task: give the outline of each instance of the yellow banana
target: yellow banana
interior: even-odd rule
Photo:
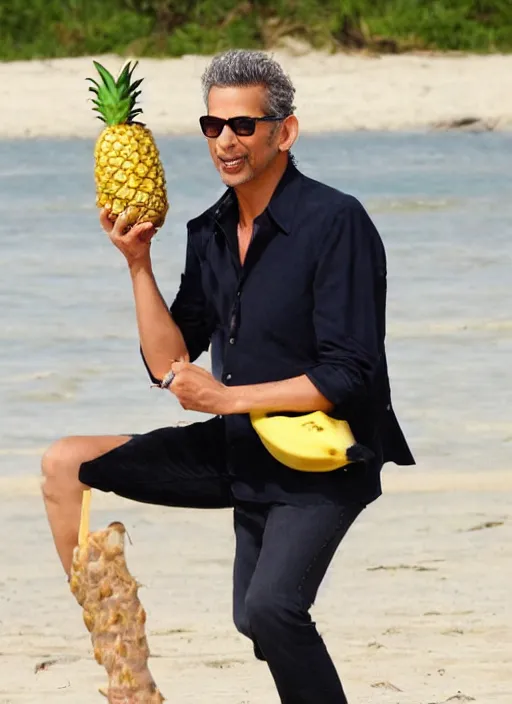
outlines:
[[[366,461],[373,455],[367,448],[357,444],[347,421],[334,419],[319,410],[306,415],[291,417],[280,415],[268,416],[264,413],[254,412],[250,414],[251,423],[267,450],[281,463],[295,470],[310,472],[322,472],[334,470],[353,462]]]

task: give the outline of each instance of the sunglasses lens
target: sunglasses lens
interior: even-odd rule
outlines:
[[[225,123],[223,119],[212,116],[204,116],[200,118],[200,124],[204,135],[209,138],[217,138],[221,133]]]
[[[232,119],[233,130],[237,136],[250,136],[254,134],[256,124],[255,120],[249,117],[240,117]]]
[[[217,117],[208,115],[200,117],[200,124],[204,135],[208,138],[218,138],[227,122],[237,136],[250,136],[254,134],[256,125],[255,119],[248,117],[237,117],[227,120]]]

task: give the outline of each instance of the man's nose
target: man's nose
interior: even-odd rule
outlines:
[[[230,146],[234,145],[236,141],[236,136],[235,134],[229,125],[225,124],[223,128],[221,133],[217,139],[217,143],[224,149],[228,148]]]

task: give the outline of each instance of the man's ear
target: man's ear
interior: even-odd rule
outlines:
[[[284,152],[290,150],[297,138],[299,133],[299,124],[295,115],[290,115],[283,121],[281,130],[280,131],[280,138],[278,147],[280,151]]]

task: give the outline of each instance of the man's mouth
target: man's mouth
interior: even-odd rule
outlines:
[[[223,158],[219,157],[220,162],[222,163],[223,167],[230,170],[235,169],[242,165],[245,160],[245,157],[240,157],[228,159]]]

